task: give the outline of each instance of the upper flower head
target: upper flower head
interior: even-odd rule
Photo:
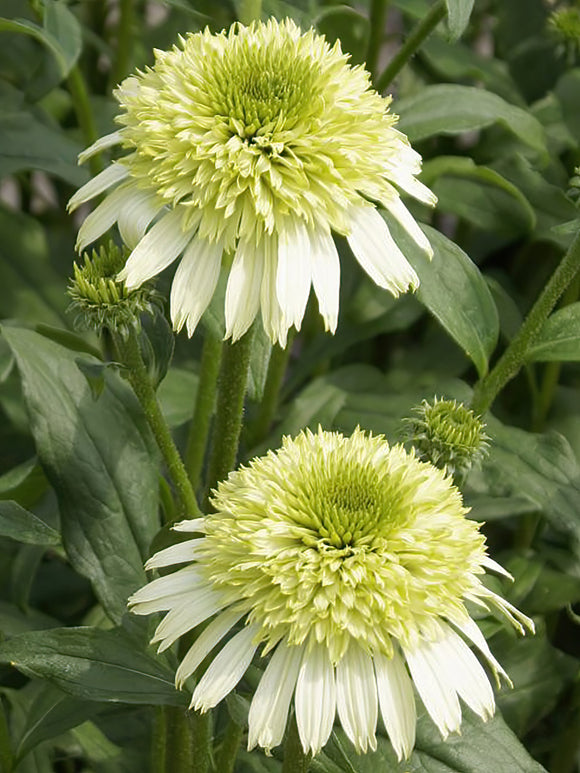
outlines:
[[[177,330],[185,324],[191,336],[215,289],[224,253],[232,256],[225,301],[226,335],[235,339],[244,334],[260,308],[264,325],[271,339],[284,344],[290,326],[300,327],[312,283],[327,330],[334,331],[337,325],[340,266],[331,231],[346,236],[359,263],[375,282],[396,295],[418,285],[417,276],[398,248],[372,202],[379,202],[395,216],[428,254],[431,246],[400,199],[399,190],[433,205],[435,196],[414,177],[420,170],[420,157],[395,127],[396,117],[388,113],[389,100],[371,89],[369,75],[361,66],[351,67],[338,42],[332,47],[311,29],[303,34],[290,19],[280,23],[272,19],[265,24],[235,25],[228,32],[191,34],[170,51],[155,51],[155,66],[126,79],[114,93],[121,107],[119,131],[98,140],[80,159],[119,143],[128,153],[80,189],[70,201],[71,209],[109,189],[108,196],[85,221],[77,236],[80,250],[117,222],[122,237],[132,251],[122,275],[129,287],[137,287],[182,255],[171,292],[171,315]]]
[[[497,608],[519,629],[533,623],[481,582],[486,568],[505,573],[488,555],[477,523],[466,519],[460,493],[442,471],[380,438],[357,431],[350,437],[322,431],[285,439],[282,448],[231,474],[218,488],[213,501],[216,513],[179,524],[174,528],[206,535],[160,551],[146,565],[153,568],[188,562],[188,566],[148,584],[129,600],[134,613],[168,612],[153,636],[163,650],[201,622],[215,615],[181,662],[175,680],[180,687],[240,619],[244,625],[219,652],[194,689],[192,707],[205,711],[224,698],[242,677],[260,644],[272,655],[252,701],[249,716],[249,748],[258,744],[268,749],[281,743],[293,694],[299,734],[305,751],[318,752],[330,736],[336,711],[345,731],[360,752],[375,747],[378,707],[398,757],[409,756],[414,743],[416,715],[413,682],[427,710],[444,736],[460,728],[460,698],[484,719],[494,714],[494,697],[487,675],[465,640],[477,646],[497,678],[504,673],[466,609],[465,601]]]

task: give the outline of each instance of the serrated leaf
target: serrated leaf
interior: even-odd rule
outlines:
[[[26,675],[47,680],[66,692],[79,698],[95,701],[107,701],[153,705],[187,705],[186,695],[175,690],[173,672],[156,659],[137,649],[134,639],[120,629],[108,630],[86,627],[73,628],[59,628],[47,631],[37,631],[18,636],[0,643],[0,662],[9,663]]]
[[[461,85],[443,84],[427,86],[416,94],[397,102],[397,112],[400,116],[399,128],[414,142],[439,134],[455,135],[488,127],[499,123],[525,143],[544,155],[547,153],[544,129],[537,119],[524,109],[508,103],[500,97],[484,89]]]
[[[57,494],[61,519],[63,545],[74,568],[92,581],[97,596],[113,620],[119,621],[125,612],[127,596],[147,581],[141,562],[148,556],[150,543],[158,527],[158,472],[156,447],[140,407],[128,386],[110,368],[105,371],[106,387],[98,400],[94,399],[85,377],[76,364],[78,355],[29,330],[5,327],[3,333],[15,356],[20,372],[38,454],[47,475]],[[87,357],[88,362],[99,362]]]
[[[60,536],[58,532],[32,513],[22,507],[16,502],[9,500],[0,502],[0,536],[9,537],[19,542],[35,545],[60,545]]]
[[[572,361],[580,361],[580,301],[568,305],[552,313],[543,326],[538,336],[533,342],[526,354],[527,362]]]
[[[466,29],[474,6],[474,0],[445,0],[447,9],[447,18],[451,42],[458,40]]]

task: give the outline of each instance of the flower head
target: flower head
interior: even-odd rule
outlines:
[[[168,612],[153,636],[161,651],[203,621],[213,617],[181,662],[175,680],[180,687],[239,621],[243,625],[222,648],[195,687],[191,707],[204,711],[214,706],[238,684],[260,645],[271,655],[250,707],[248,745],[272,748],[282,741],[292,696],[303,750],[317,753],[329,738],[336,715],[358,751],[375,748],[378,708],[399,759],[409,755],[414,745],[416,714],[413,684],[443,736],[459,729],[461,718],[460,698],[484,719],[494,714],[494,696],[486,673],[466,641],[474,644],[497,677],[506,676],[466,608],[465,601],[499,610],[520,630],[532,622],[481,582],[486,568],[506,574],[488,555],[478,525],[466,518],[460,494],[443,472],[384,440],[358,430],[350,437],[320,430],[285,439],[282,448],[239,469],[218,486],[213,501],[216,513],[176,525],[176,530],[204,535],[160,551],[148,562],[148,569],[186,562],[186,567],[152,582],[129,599],[135,613]]]
[[[236,340],[246,331],[260,310],[269,338],[284,345],[290,326],[300,327],[312,284],[328,331],[337,326],[340,267],[332,232],[346,236],[357,260],[374,281],[395,295],[418,286],[418,278],[394,241],[373,202],[379,202],[399,220],[422,249],[431,254],[428,241],[400,199],[399,190],[433,206],[436,197],[414,177],[420,172],[420,156],[410,148],[407,138],[394,128],[397,118],[388,112],[389,102],[371,88],[369,75],[361,66],[350,66],[338,43],[332,47],[311,29],[304,34],[292,21],[271,21],[244,26],[238,24],[216,36],[207,31],[189,35],[170,51],[155,51],[155,66],[126,79],[116,91],[121,129],[97,141],[79,157],[83,160],[105,148],[120,144],[127,153],[80,189],[70,200],[71,209],[107,190],[108,196],[86,219],[77,236],[80,251],[117,222],[122,238],[132,251],[121,275],[131,289],[138,286],[181,256],[171,290],[171,316],[175,327],[193,333],[215,290],[224,254],[230,267],[225,302],[226,335]]]

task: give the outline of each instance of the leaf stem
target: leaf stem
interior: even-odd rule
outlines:
[[[207,493],[234,468],[236,463],[242,424],[244,401],[247,386],[248,372],[253,336],[252,328],[240,339],[234,343],[227,342],[224,348],[218,383],[216,414],[213,431],[211,452],[208,468]]]
[[[381,49],[384,38],[385,24],[387,12],[390,0],[371,0],[369,20],[369,36],[366,55],[366,68],[371,74],[373,80],[376,78],[379,59]]]
[[[230,718],[227,726],[219,753],[216,760],[216,770],[220,773],[233,773],[238,752],[243,735],[243,728],[232,719]]]
[[[217,382],[222,354],[223,341],[207,330],[202,353],[200,379],[197,392],[193,417],[190,424],[185,459],[185,463],[192,486],[196,491],[200,483],[202,469],[209,433],[211,420],[215,406]]]
[[[559,299],[580,269],[580,233],[579,233],[529,312],[520,329],[490,373],[478,382],[474,391],[471,407],[475,413],[482,415],[488,410],[504,386],[517,374],[524,362],[529,348],[539,334],[543,325]]]
[[[138,338],[135,331],[131,330],[127,338],[123,339],[119,336],[115,336],[115,342],[123,363],[126,365],[129,380],[142,407],[150,427],[156,439],[166,464],[168,472],[177,491],[180,501],[179,516],[191,518],[201,515],[196,498],[184,466],[158,402],[156,394],[142,357]]]
[[[78,123],[82,131],[85,143],[87,146],[92,144],[98,137],[98,133],[93,113],[85,80],[78,65],[75,65],[70,71],[67,82],[71,95]],[[103,167],[99,154],[92,156],[89,162],[90,171],[93,176],[99,173]]]
[[[426,15],[417,23],[383,72],[376,81],[376,89],[380,92],[385,91],[407,62],[416,52],[424,41],[434,30],[447,13],[445,0],[437,0]]]
[[[282,773],[307,773],[310,767],[311,755],[305,754],[300,740],[295,716],[293,715],[290,721],[285,741]]]

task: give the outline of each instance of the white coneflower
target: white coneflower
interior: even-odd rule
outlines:
[[[397,218],[421,248],[431,256],[430,244],[400,199],[401,190],[432,206],[436,197],[414,177],[420,172],[420,156],[411,148],[406,137],[394,128],[397,117],[388,113],[390,98],[383,98],[370,87],[370,75],[360,66],[351,67],[338,42],[332,47],[312,30],[303,34],[292,21],[234,25],[228,32],[191,34],[170,51],[155,51],[155,66],[126,79],[114,93],[122,109],[117,119],[123,128],[99,140],[80,156],[83,161],[103,149],[117,145],[128,152],[80,189],[70,200],[70,210],[106,191],[106,198],[87,218],[79,231],[77,248],[82,250],[117,222],[122,239],[132,251],[122,275],[129,288],[138,287],[181,256],[171,290],[171,314],[175,328],[193,333],[216,288],[224,254],[229,271],[225,303],[226,335],[236,339],[244,334],[260,310],[269,338],[284,345],[291,325],[299,330],[312,284],[327,330],[336,330],[339,300],[340,264],[332,233],[344,235],[361,266],[377,284],[396,295],[418,286],[418,277],[394,241],[374,202],[378,202]]]
[[[443,736],[460,728],[460,698],[483,719],[494,713],[494,696],[487,674],[468,644],[474,644],[497,678],[507,676],[493,656],[479,628],[466,611],[465,601],[499,610],[521,631],[532,622],[481,582],[486,568],[506,574],[488,555],[477,523],[466,519],[460,493],[442,471],[380,438],[357,431],[350,437],[320,430],[285,439],[282,448],[250,463],[219,484],[213,500],[216,512],[203,518],[181,522],[175,529],[204,535],[160,551],[148,562],[148,569],[186,563],[185,567],[150,583],[129,599],[132,610],[139,614],[168,611],[153,637],[163,650],[204,621],[212,619],[180,663],[175,681],[179,688],[238,622],[242,626],[223,646],[194,688],[191,707],[205,712],[236,687],[260,646],[271,656],[251,703],[248,745],[270,749],[282,741],[292,698],[303,751],[316,754],[329,738],[336,715],[358,752],[375,748],[378,710],[399,758],[408,757],[414,745],[416,713],[413,685]]]

